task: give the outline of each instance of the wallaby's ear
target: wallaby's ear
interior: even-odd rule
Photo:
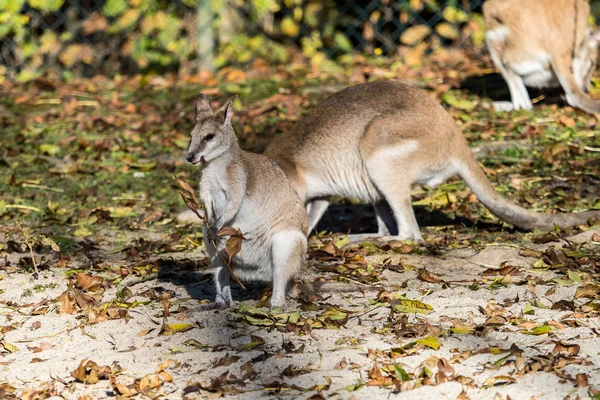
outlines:
[[[206,95],[202,94],[199,94],[194,100],[194,104],[195,110],[197,114],[205,112],[209,112],[212,113],[212,110],[210,104]]]
[[[218,114],[223,117],[223,125],[231,125],[231,121],[233,114],[232,106],[233,102],[237,99],[237,95],[236,95],[225,105],[219,110]]]

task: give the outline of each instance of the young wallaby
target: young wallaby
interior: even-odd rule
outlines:
[[[538,88],[562,86],[566,94],[566,100],[572,106],[590,113],[600,112],[600,102],[592,100],[587,93],[589,85],[597,62],[597,50],[600,33],[589,30],[588,21],[590,6],[586,0],[486,0],[483,5],[483,11],[487,27],[486,39],[492,60],[501,73],[508,85],[513,102],[497,102],[494,107],[500,111],[508,111],[514,109],[531,109],[532,105],[525,85]]]
[[[462,177],[484,205],[494,214],[506,222],[524,229],[552,230],[555,224],[561,227],[573,226],[585,223],[592,217],[600,218],[600,211],[571,214],[548,215],[529,211],[512,203],[497,193],[474,157],[462,133],[450,116],[437,101],[419,89],[395,81],[378,81],[349,87],[329,97],[299,122],[294,129],[275,138],[264,153],[282,167],[301,198],[305,200],[309,217],[309,232],[313,229],[328,206],[328,196],[339,195],[360,200],[374,205],[379,227],[379,235],[394,233],[394,219],[397,224],[399,239],[421,242],[422,238],[412,209],[410,193],[411,185],[417,182],[435,186],[457,173]]]
[[[302,202],[279,166],[266,157],[241,150],[231,123],[232,116],[231,101],[214,115],[206,96],[200,95],[195,99],[196,121],[193,129],[186,159],[194,165],[202,164],[199,192],[207,214],[208,227],[204,229],[204,243],[214,271],[216,287],[216,307],[223,308],[230,306],[232,301],[229,283],[229,272],[223,261],[228,259],[224,251],[226,241],[217,237],[217,233],[225,226],[237,227],[244,235],[241,251],[233,257],[231,266],[236,276],[242,280],[256,280],[274,283],[270,307],[281,307],[285,300],[286,291],[293,288],[293,279],[305,263],[307,243],[307,215]],[[212,239],[216,242],[223,259],[212,244]]]

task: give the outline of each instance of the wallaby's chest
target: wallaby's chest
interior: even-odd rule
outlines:
[[[208,169],[203,171],[200,183],[200,197],[207,210],[209,220],[214,220],[224,213],[227,208],[229,197],[229,193],[230,189],[228,183],[227,174],[225,170],[212,169]]]

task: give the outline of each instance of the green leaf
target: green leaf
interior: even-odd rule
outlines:
[[[433,312],[433,307],[418,300],[412,300],[404,298],[399,298],[401,299],[394,300],[390,303],[391,307],[394,311],[406,313],[417,313],[428,314]]]
[[[568,276],[571,281],[581,283],[582,281],[580,277],[576,272],[569,270],[568,272]]]
[[[195,324],[183,323],[176,323],[174,324],[163,324],[162,328],[161,329],[160,335],[164,335],[166,336],[175,334],[185,332],[196,327],[196,325]]]
[[[449,105],[456,108],[465,110],[470,111],[474,109],[477,102],[464,99],[458,99],[455,95],[453,91],[448,91],[442,95],[442,99]]]
[[[53,11],[57,11],[60,9],[64,2],[64,0],[29,0],[29,3],[32,8],[35,8],[45,12]]]
[[[264,344],[266,342],[260,337],[252,335],[251,337],[252,341],[248,343],[243,344],[236,347],[235,348],[236,350],[241,351],[249,351],[255,348]]]
[[[55,155],[60,152],[60,148],[58,145],[50,144],[42,144],[38,147],[41,153],[45,153],[51,155]]]
[[[10,353],[14,353],[18,351],[19,350],[17,346],[14,345],[3,340],[2,341],[1,339],[0,344],[4,349]]]
[[[343,390],[349,391],[351,392],[356,391],[360,389],[364,386],[365,386],[365,383],[361,381],[360,381],[356,383],[342,388],[340,389]]]
[[[531,335],[540,335],[548,333],[552,331],[553,327],[549,325],[545,324],[540,326],[532,328],[531,330],[527,331],[523,331],[520,333]]]
[[[428,337],[421,339],[416,340],[415,342],[431,348],[435,350],[438,350],[440,346],[439,340],[436,338],[432,336],[428,336]]]
[[[570,280],[562,279],[558,278],[554,278],[552,281],[560,285],[560,286],[569,287],[573,285],[573,282]]]
[[[524,314],[529,315],[535,315],[535,312],[530,303],[527,303],[523,311]]]
[[[406,371],[402,368],[394,361],[393,364],[394,369],[396,373],[396,374],[401,381],[410,381],[410,377]]]
[[[128,8],[128,4],[126,0],[107,0],[104,6],[104,12],[106,16],[113,17],[117,16],[124,12]]]

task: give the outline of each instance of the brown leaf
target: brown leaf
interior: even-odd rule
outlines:
[[[592,284],[587,284],[585,285],[577,288],[575,295],[575,298],[580,298],[584,297],[589,298],[593,298],[599,294],[600,292],[600,287],[596,285]]]
[[[238,228],[228,227],[224,227],[219,231],[218,235],[219,237],[226,236],[230,236],[226,243],[226,252],[228,256],[228,262],[231,266],[231,261],[233,257],[241,251],[242,245],[242,241],[245,239],[242,233]]]
[[[485,321],[485,325],[488,326],[498,326],[507,324],[508,321],[505,317],[498,315],[489,318]]]
[[[67,292],[63,293],[62,298],[59,309],[59,313],[62,314],[72,314],[76,313],[76,309],[72,304],[72,302]]]
[[[555,354],[560,353],[566,353],[570,355],[574,356],[578,354],[580,350],[580,345],[576,344],[570,344],[562,342],[556,341],[554,342],[555,346],[551,352]]]
[[[150,374],[145,376],[140,380],[139,385],[140,390],[144,391],[150,389],[157,388],[155,387],[160,387],[163,383],[163,382],[158,375],[154,374]]]
[[[36,330],[40,328],[41,326],[41,322],[39,321],[34,321],[31,325],[30,329],[32,330]]]
[[[175,175],[173,175],[181,189],[180,193],[187,207],[195,213],[201,221],[206,222],[206,219],[203,214],[200,210],[204,211],[203,207],[196,195],[196,193],[194,189],[189,183]]]
[[[580,373],[576,375],[577,386],[581,388],[589,386],[588,379],[587,375],[584,373]]]
[[[572,301],[564,300],[560,300],[552,304],[551,309],[552,310],[558,310],[573,311],[575,310],[575,306]]]
[[[591,241],[593,242],[600,243],[600,234],[596,233],[592,235]]]
[[[424,281],[432,283],[439,283],[443,281],[440,277],[424,268],[420,268],[418,271],[418,274],[417,278]]]
[[[86,273],[81,272],[77,274],[76,279],[75,285],[76,287],[85,291],[95,291],[102,287],[104,283],[104,278],[97,276],[92,276]]]
[[[459,395],[457,396],[456,400],[470,400],[470,399],[464,389],[463,389]]]
[[[230,355],[226,355],[220,359],[215,363],[214,363],[212,367],[214,368],[222,366],[228,366],[238,361],[242,357]]]
[[[455,372],[454,368],[453,368],[445,358],[440,358],[442,359],[439,359],[437,364],[438,370],[448,375],[453,375]]]
[[[172,359],[169,359],[164,362],[160,364],[157,368],[157,373],[159,373],[163,371],[167,368],[172,364],[178,365],[177,364],[179,363],[177,361]]]
[[[109,366],[101,367],[97,364],[91,360],[83,359],[80,363],[77,369],[71,372],[71,376],[76,379],[76,380],[85,384],[93,384],[97,383],[101,379],[105,379],[109,377],[111,370]]]
[[[508,265],[509,266],[504,266],[502,265],[501,267],[497,269],[491,268],[486,269],[482,274],[482,276],[497,276],[518,275],[522,273],[518,268],[519,267]]]

